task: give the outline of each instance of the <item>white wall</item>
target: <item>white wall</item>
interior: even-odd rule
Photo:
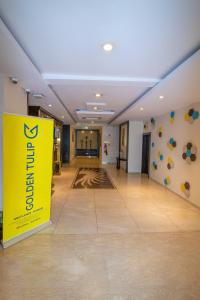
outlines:
[[[26,93],[20,85],[20,83],[16,84],[14,84],[6,77],[4,80],[4,98],[4,112],[6,112],[16,114],[26,115],[27,113],[27,97]]]
[[[128,158],[128,173],[141,173],[142,153],[142,149],[143,129],[143,122],[137,121],[130,121],[129,124],[129,139]]]
[[[200,113],[200,104],[198,103],[191,106],[175,111],[175,117],[173,122],[171,123],[170,114],[166,114],[158,118],[155,118],[155,125],[153,126],[148,122],[146,131],[151,131],[151,140],[154,144],[151,148],[151,160],[150,177],[156,181],[164,185],[169,189],[180,195],[180,196],[197,205],[200,206],[200,186],[199,182],[200,170],[200,116],[192,122],[185,120],[185,116],[191,108],[193,108]],[[182,158],[183,150],[184,146],[189,142],[197,147],[197,157],[196,161],[189,163]],[[188,196],[182,191],[181,186],[185,181],[190,182],[190,195]],[[173,138],[176,142],[176,147],[169,148],[167,144],[170,138]],[[170,170],[167,166],[169,158],[172,160],[174,165]],[[160,127],[162,130],[162,136],[158,137],[158,131]],[[157,169],[153,169],[153,162],[157,164]],[[159,151],[163,156],[163,160],[160,160],[159,155]],[[169,179],[167,186],[164,182],[165,178]]]
[[[4,76],[0,74],[0,112],[3,112],[4,110],[4,92],[5,94],[4,85]]]
[[[112,163],[116,163],[116,157],[118,157],[119,153],[119,126],[111,126],[107,125],[109,126],[103,126],[102,129],[102,163],[105,164]],[[104,143],[107,143],[108,154],[107,156],[104,152]]]
[[[1,114],[5,112],[9,113],[26,115],[27,113],[27,99],[25,91],[24,91],[20,85],[20,83],[16,84],[16,85],[11,82],[9,78],[1,74],[0,75],[0,112]],[[0,212],[2,209],[2,123],[0,119]]]

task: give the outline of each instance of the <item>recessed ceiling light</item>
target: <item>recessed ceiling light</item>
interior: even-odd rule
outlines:
[[[164,99],[164,96],[162,95],[158,97],[161,99]]]
[[[145,109],[142,107],[140,107],[140,111],[143,111]]]
[[[52,104],[47,105],[50,107],[52,107]]]
[[[102,94],[98,93],[97,93],[94,95],[98,98],[102,97]]]
[[[97,110],[97,107],[95,106],[92,108],[95,110]]]
[[[104,51],[109,52],[111,52],[113,48],[113,45],[110,43],[105,43],[103,46]]]

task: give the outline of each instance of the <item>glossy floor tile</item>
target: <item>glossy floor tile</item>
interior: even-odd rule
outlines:
[[[34,299],[61,300],[158,300],[194,300],[200,299],[200,210],[163,187],[148,179],[137,174],[127,174],[122,170],[117,171],[113,165],[104,166],[116,187],[116,190],[104,190],[72,189],[71,187],[78,167],[100,167],[99,160],[77,159],[69,166],[64,167],[62,175],[54,177],[55,191],[52,198],[51,225],[39,233],[5,250],[0,249],[0,300],[30,300]]]

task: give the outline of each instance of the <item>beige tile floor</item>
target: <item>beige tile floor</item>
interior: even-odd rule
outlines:
[[[71,185],[78,166],[94,166],[98,165],[97,161],[80,159],[64,169],[62,175],[54,177],[55,191],[52,201],[52,225],[39,233],[5,250],[0,249],[0,300],[30,300],[34,299],[61,300],[88,300],[92,299],[105,300],[188,300],[200,299],[200,210],[154,182],[140,175],[126,174],[122,170],[117,171],[114,166],[105,166],[117,188],[116,190],[72,190]]]

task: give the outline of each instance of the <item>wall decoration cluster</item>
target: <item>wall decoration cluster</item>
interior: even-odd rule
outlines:
[[[167,159],[167,166],[168,170],[170,170],[174,168],[174,162],[169,156]]]
[[[176,149],[177,143],[172,136],[167,143],[168,148],[171,150],[173,150],[175,147]]]
[[[188,143],[184,146],[183,151],[182,158],[185,160],[189,163],[196,161],[197,155],[197,147],[190,142]]]
[[[172,111],[170,113],[170,123],[173,124],[175,119],[175,113],[176,112]]]
[[[185,115],[185,121],[189,122],[191,124],[196,120],[199,118],[199,111],[198,111],[193,108],[191,108]]]
[[[147,131],[151,133],[150,158],[151,158],[150,167],[150,177],[174,192],[180,196],[197,205],[200,207],[199,186],[199,178],[198,178],[200,167],[200,102],[192,105],[175,110],[171,106],[171,111],[169,111],[165,114],[157,117],[150,117],[146,122],[148,123],[148,127]]]
[[[190,197],[190,187],[191,189],[190,184],[188,181],[185,181],[185,182],[181,184],[181,190],[185,195],[186,197]]]

